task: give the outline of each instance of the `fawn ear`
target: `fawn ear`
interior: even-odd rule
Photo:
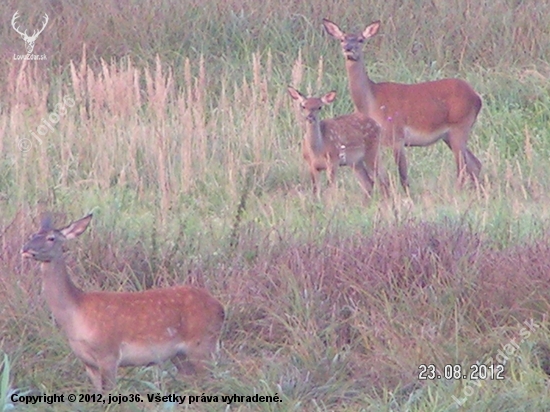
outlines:
[[[59,231],[64,235],[67,240],[72,239],[77,237],[85,231],[89,224],[91,220],[93,215],[90,214],[74,222]]]
[[[324,104],[328,104],[333,102],[336,98],[336,91],[331,91],[322,97],[321,99]]]
[[[323,24],[328,34],[337,39],[341,41],[343,40],[345,36],[344,34],[338,26],[333,22],[325,18],[324,20],[323,18]]]
[[[46,231],[51,229],[52,227],[52,216],[50,212],[46,212],[42,215],[41,220],[41,225],[40,230],[42,231]]]
[[[366,27],[364,31],[363,30],[362,35],[365,40],[376,35],[377,34],[380,27],[380,21],[375,21]]]
[[[289,95],[295,100],[302,101],[306,98],[300,92],[291,86],[288,86],[287,88]]]

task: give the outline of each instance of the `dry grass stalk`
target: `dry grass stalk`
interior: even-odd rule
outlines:
[[[209,160],[207,155],[208,149],[208,135],[206,121],[206,111],[207,111],[205,95],[206,91],[206,74],[204,58],[201,56],[199,60],[199,72],[198,77],[194,79],[193,89],[194,101],[193,105],[191,106],[193,117],[194,133],[195,135],[193,140],[197,146],[197,154],[198,160],[197,167],[199,168],[198,173],[202,175],[207,172],[207,165]]]
[[[166,112],[173,86],[173,81],[172,72],[169,67],[168,72],[165,76],[163,73],[162,64],[158,55],[156,56],[155,63],[155,72],[153,77],[148,68],[145,68],[145,75],[147,95],[148,101],[152,108],[157,120],[164,122],[166,119]]]

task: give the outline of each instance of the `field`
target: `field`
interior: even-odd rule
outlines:
[[[36,1],[7,0],[0,7],[0,213],[0,410],[73,411],[75,403],[20,406],[10,401],[11,394],[89,394],[93,388],[54,321],[43,299],[38,264],[21,259],[20,250],[26,238],[37,230],[42,211],[53,211],[59,226],[93,211],[92,229],[67,246],[66,256],[73,281],[85,290],[132,291],[178,284],[205,286],[227,308],[221,348],[207,378],[179,380],[172,365],[120,369],[115,394],[140,394],[146,402],[103,406],[79,403],[78,410],[317,411],[550,411],[550,319],[550,86],[550,3],[536,0],[361,1],[151,0]],[[401,190],[391,153],[382,153],[391,181],[391,196],[385,200],[376,189],[373,200],[366,201],[351,170],[340,169],[336,185],[315,198],[300,150],[304,127],[286,90],[288,84],[312,95],[337,90],[338,99],[321,113],[325,118],[353,111],[339,44],[324,32],[321,22],[325,16],[351,31],[364,29],[372,20],[382,20],[381,33],[365,44],[366,65],[372,80],[411,83],[450,77],[466,79],[483,98],[483,106],[468,145],[484,165],[479,184],[460,191],[456,187],[453,153],[441,141],[427,148],[408,148],[410,194]],[[36,41],[33,53],[48,58],[32,62],[13,58],[25,52],[25,43],[9,24],[16,9],[21,15],[18,23],[30,33],[46,12],[50,21]],[[478,365],[501,367],[503,379],[453,379],[453,373],[485,370]],[[196,396],[191,406],[146,400],[146,394]],[[221,395],[278,396],[281,402],[221,402]],[[435,365],[442,379],[432,379],[430,365]]]

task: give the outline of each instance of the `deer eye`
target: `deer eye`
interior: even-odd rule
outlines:
[[[55,241],[55,235],[48,235],[46,239],[48,242],[52,242]]]

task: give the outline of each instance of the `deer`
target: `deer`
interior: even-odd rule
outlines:
[[[23,32],[16,26],[16,22],[19,17],[19,13],[20,12],[16,11],[13,16],[11,21],[13,29],[20,35],[25,42],[26,46],[27,54],[32,54],[36,40],[45,28],[49,20],[49,16],[45,13],[43,17],[44,20],[42,26],[39,30],[35,30],[31,36],[27,35],[27,31]]]
[[[394,158],[398,168],[401,186],[408,192],[409,186],[405,146],[429,146],[440,140],[444,141],[454,154],[457,170],[457,186],[462,188],[467,173],[474,183],[478,182],[482,164],[467,146],[470,133],[482,106],[482,99],[465,80],[450,78],[413,84],[394,83],[390,82],[376,83],[370,79],[365,69],[363,42],[379,33],[380,21],[376,21],[370,24],[360,33],[345,33],[332,21],[324,18],[323,23],[327,33],[340,42],[345,61],[350,93],[356,111],[363,113],[374,119],[380,126],[382,130],[381,144],[393,149]]]
[[[187,286],[154,289],[138,292],[83,291],[74,284],[69,276],[63,254],[64,243],[81,235],[87,228],[92,218],[90,214],[60,229],[53,229],[51,222],[51,215],[47,215],[43,218],[38,232],[32,235],[21,251],[23,257],[40,261],[44,297],[56,321],[68,339],[72,351],[84,364],[87,373],[95,389],[100,392],[114,388],[118,367],[158,364],[170,358],[181,375],[203,374],[206,368],[206,363],[218,347],[220,335],[225,316],[222,304],[204,289]]]
[[[321,97],[307,97],[290,85],[287,89],[291,98],[299,103],[306,121],[306,130],[302,144],[303,157],[308,165],[315,195],[320,196],[319,174],[322,170],[327,170],[327,178],[329,186],[335,181],[338,166],[350,166],[354,171],[367,198],[371,198],[375,176],[380,182],[382,193],[387,196],[388,187],[383,169],[379,164],[378,158],[380,137],[380,128],[376,122],[362,113],[354,113],[324,120],[319,120],[319,113],[324,106],[333,102],[336,98],[336,92],[332,91]]]

